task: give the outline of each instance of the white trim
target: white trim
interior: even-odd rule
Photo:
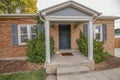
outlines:
[[[88,56],[89,60],[94,61],[93,56],[93,22],[94,21],[90,20],[88,26]]]
[[[53,21],[88,21],[94,19],[92,17],[80,16],[46,16],[46,18],[45,16],[46,20]]]
[[[8,58],[0,58],[0,60],[26,60],[28,58],[26,57],[10,57],[12,58],[6,57]]]
[[[98,16],[97,19],[108,20],[115,20],[120,19],[120,16]]]
[[[102,14],[98,12],[89,8],[78,3],[78,4],[75,3],[77,2],[73,3],[73,7],[74,5],[77,9],[78,6],[78,9],[86,12],[91,15],[95,16],[99,16],[97,15]],[[72,3],[71,2],[71,4],[72,4]]]
[[[102,24],[94,24],[94,39],[96,39],[96,30],[95,32],[96,26],[100,26],[100,40],[96,40],[99,41],[103,41],[103,35]]]
[[[18,26],[18,45],[26,45],[26,43],[21,43],[21,34],[20,36],[21,33],[20,26],[23,26],[23,24],[19,25]],[[24,24],[24,26],[25,26],[25,25]]]
[[[26,42],[22,43],[21,40],[21,34],[20,27],[23,26],[27,26],[27,31],[28,39],[31,39],[31,27],[29,26],[33,25],[37,25],[35,24],[18,24],[18,45],[26,45]]]
[[[50,23],[47,19],[45,22],[45,38],[46,50],[46,62],[49,63],[50,63]]]
[[[27,25],[27,29],[28,39],[31,39],[31,29],[30,25]]]
[[[56,4],[56,7],[52,7],[51,9],[51,7],[48,9],[42,10],[41,13],[43,15],[47,15],[45,14],[50,13],[56,10],[58,10],[58,8],[64,8],[65,6],[70,4],[71,3],[68,3],[64,4],[58,7]]]
[[[28,18],[40,16],[37,14],[0,14],[0,17],[5,18]]]

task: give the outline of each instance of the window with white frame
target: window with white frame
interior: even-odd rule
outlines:
[[[37,25],[18,25],[18,39],[19,45],[23,45],[27,43],[25,42],[29,39],[33,39],[36,35],[35,30],[35,26]]]
[[[102,24],[95,24],[94,27],[94,39],[96,39],[98,41],[102,41],[102,37],[103,39],[102,35],[103,37],[102,32]]]

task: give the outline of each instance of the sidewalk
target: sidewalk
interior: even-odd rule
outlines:
[[[120,68],[116,68],[116,69],[107,70],[99,71],[92,72],[84,74],[76,75],[64,75],[59,77],[59,80],[120,80]]]

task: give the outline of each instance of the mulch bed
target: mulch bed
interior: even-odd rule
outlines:
[[[39,70],[44,68],[43,64],[36,64],[25,61],[19,60],[0,60],[0,73],[8,73],[20,71],[24,71],[35,70]],[[95,70],[103,70],[115,68],[120,67],[120,58],[118,58],[111,56],[108,60],[102,63],[96,64],[95,66]]]
[[[113,56],[112,56],[106,61],[95,65],[95,70],[104,70],[116,68],[120,67],[120,58],[115,57]]]
[[[43,64],[36,64],[25,61],[21,60],[0,60],[0,73],[7,73],[21,71],[25,71],[34,70],[38,70],[43,69],[44,65],[43,67]]]

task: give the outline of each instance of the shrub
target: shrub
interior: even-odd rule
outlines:
[[[43,31],[42,33],[39,34],[41,35],[39,35],[35,38],[27,41],[27,53],[28,61],[36,63],[44,63],[45,61],[45,56],[46,52],[45,47],[45,35]],[[54,46],[54,42],[52,36],[50,39],[50,50],[51,56],[53,54]]]
[[[103,44],[105,43],[98,41],[94,40],[93,43],[94,47],[93,45],[93,49],[94,57],[93,55],[95,62],[95,63],[99,63],[104,61],[108,59],[109,58],[109,54],[106,52],[104,52]],[[87,37],[85,37],[83,33],[80,31],[80,38],[76,41],[78,45],[80,52],[86,56],[88,56],[88,41]]]
[[[50,51],[51,57],[53,55],[54,51],[54,42],[53,37],[50,37]]]
[[[77,41],[78,47],[81,53],[83,53],[86,57],[88,54],[88,43],[87,39],[80,30],[80,37]]]

